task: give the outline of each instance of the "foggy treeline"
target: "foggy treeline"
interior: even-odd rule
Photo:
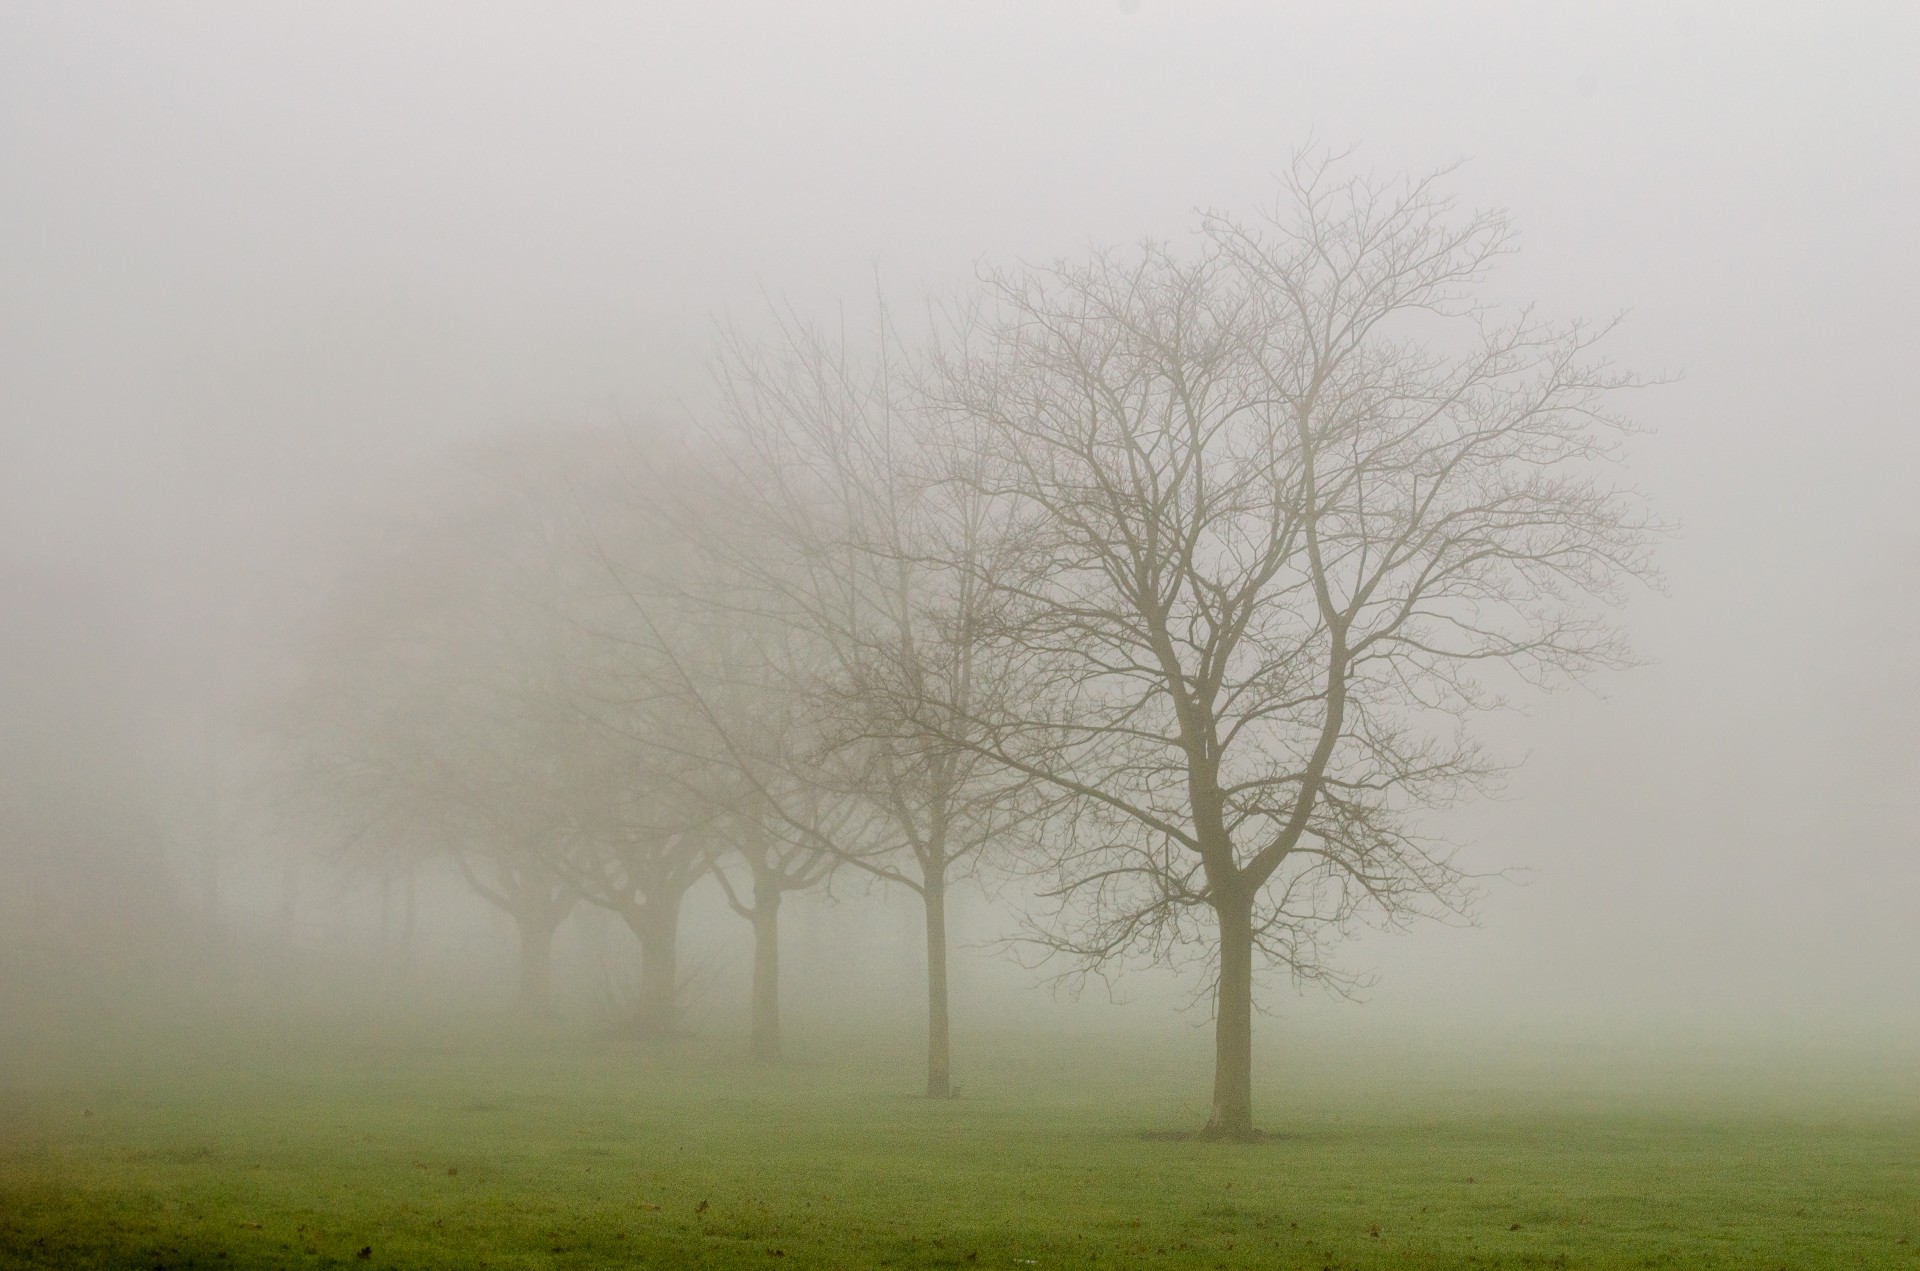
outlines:
[[[1832,419],[1744,435],[1745,415],[1703,443],[1663,441],[1695,382],[1606,311],[1589,321],[1550,272],[1515,275],[1517,220],[1483,207],[1473,165],[1419,168],[1312,141],[1273,149],[1240,200],[1116,227],[1090,217],[1036,263],[984,241],[958,283],[878,273],[819,299],[727,297],[638,356],[672,387],[639,403],[594,395],[543,403],[504,367],[468,368],[470,400],[355,431],[356,387],[314,376],[291,421],[259,426],[240,382],[232,419],[92,456],[59,429],[10,433],[0,655],[0,1006],[40,1029],[187,1001],[234,1011],[282,1000],[466,1003],[653,1042],[692,1028],[739,1032],[744,1053],[778,1060],[792,1019],[914,1020],[931,1098],[965,1080],[965,1029],[1147,986],[1134,1026],[1207,1025],[1216,1048],[1208,1131],[1249,1135],[1258,1009],[1370,995],[1415,1023],[1616,1020],[1744,1029],[1812,1015],[1871,1032],[1912,1030],[1915,626],[1908,442],[1866,444]],[[367,383],[437,355],[345,320],[313,361],[356,365]],[[1835,356],[1890,365],[1900,321],[1888,316]],[[1751,382],[1791,375],[1778,347],[1731,357]],[[1885,409],[1868,369],[1834,414]],[[74,344],[55,349],[67,378],[109,374]],[[1853,493],[1807,488],[1820,464]]]
[[[453,457],[409,488],[405,521],[375,525],[276,656],[203,707],[203,920],[217,932],[222,855],[236,831],[281,839],[287,917],[304,860],[380,880],[383,942],[416,921],[418,873],[443,864],[513,923],[522,1011],[551,1014],[554,937],[577,907],[603,909],[631,931],[639,964],[630,1028],[654,1039],[680,1030],[682,908],[693,888],[714,885],[752,933],[750,1053],[780,1057],[781,906],[844,870],[913,894],[923,911],[928,1096],[952,1094],[948,893],[983,883],[1020,906],[1013,947],[1069,980],[1141,963],[1197,963],[1210,981],[1219,1040],[1211,1133],[1248,1136],[1255,963],[1309,982],[1348,983],[1330,948],[1355,923],[1470,913],[1474,882],[1420,817],[1494,781],[1501,769],[1461,725],[1519,689],[1628,663],[1627,646],[1593,607],[1646,577],[1657,525],[1612,473],[1623,423],[1612,400],[1635,382],[1600,359],[1604,328],[1493,314],[1476,291],[1512,236],[1502,216],[1457,209],[1441,174],[1396,180],[1350,171],[1340,155],[1301,151],[1266,207],[1204,214],[1192,236],[1035,268],[992,270],[909,329],[881,302],[860,336],[778,309],[765,336],[721,333],[712,418],[529,434]],[[234,778],[261,799],[255,825],[228,823]]]

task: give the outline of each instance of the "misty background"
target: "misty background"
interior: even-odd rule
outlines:
[[[1523,869],[1526,885],[1493,887],[1470,930],[1431,925],[1354,941],[1342,963],[1379,976],[1361,1008],[1267,991],[1283,1023],[1486,1040],[1648,1036],[1816,1047],[1920,1035],[1920,613],[1913,363],[1920,343],[1920,12],[1902,5],[1560,8],[1088,3],[639,5],[512,11],[456,6],[0,6],[0,955],[7,1007],[39,1029],[124,1010],[114,987],[165,980],[178,953],[183,993],[207,992],[207,969],[285,950],[287,982],[394,940],[411,904],[417,979],[505,999],[512,935],[450,876],[422,878],[412,899],[303,859],[300,844],[259,832],[247,720],[364,544],[460,446],[608,422],[668,425],[713,409],[707,365],[717,320],[753,328],[771,297],[818,317],[965,282],[980,262],[1041,261],[1190,226],[1193,210],[1258,200],[1297,144],[1358,145],[1360,163],[1388,174],[1469,160],[1452,181],[1465,203],[1509,209],[1523,249],[1496,274],[1495,299],[1537,298],[1553,316],[1629,314],[1608,350],[1625,367],[1678,377],[1623,404],[1650,431],[1633,442],[1631,473],[1682,532],[1661,553],[1668,594],[1635,598],[1622,620],[1647,664],[1482,725],[1503,754],[1527,757],[1500,801],[1470,805],[1447,821],[1477,867]],[[865,977],[913,1028],[915,913],[852,882],[795,913],[786,961],[799,986]],[[953,958],[958,1021],[1057,1019],[1061,1006],[1007,959],[964,947]],[[687,958],[712,985],[711,1028],[734,1028],[749,950],[744,929],[705,888],[690,899]],[[628,934],[599,920],[577,923],[563,952],[575,1011],[620,994]],[[1150,975],[1121,985],[1135,1005],[1080,1004],[1076,1014],[1166,1030],[1181,986]],[[958,900],[955,938],[978,942],[1006,927],[986,897]],[[796,1017],[834,1004],[797,989]]]

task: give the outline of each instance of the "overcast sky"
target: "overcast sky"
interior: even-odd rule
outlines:
[[[1465,202],[1509,208],[1524,236],[1493,290],[1564,316],[1629,314],[1613,350],[1625,365],[1682,378],[1637,398],[1636,476],[1683,531],[1665,554],[1670,594],[1636,601],[1626,619],[1650,665],[1496,725],[1498,742],[1529,759],[1504,802],[1460,818],[1479,863],[1532,867],[1533,885],[1496,891],[1479,932],[1420,931],[1355,951],[1386,974],[1375,1006],[1528,1017],[1912,1027],[1920,1020],[1920,624],[1915,373],[1920,356],[1920,5],[1218,5],[1154,0],[891,3],[118,5],[0,3],[0,559],[0,603],[61,603],[25,576],[85,577],[131,631],[172,641],[239,590],[280,587],[278,544],[351,513],[367,488],[456,436],[699,408],[710,325],[772,293],[816,312],[871,291],[876,273],[903,296],[964,281],[979,261],[1048,258],[1100,242],[1180,233],[1197,206],[1246,206],[1300,143],[1349,145],[1386,173],[1469,160],[1454,182]]]

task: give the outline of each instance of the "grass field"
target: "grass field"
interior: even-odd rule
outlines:
[[[16,1069],[0,1095],[0,1267],[1310,1267],[1912,1267],[1920,1271],[1920,1097],[1898,1063],[1839,1088],[1818,1075],[1783,1086],[1749,1074],[1630,1079],[1603,1063],[1531,1078],[1513,1071],[1268,1056],[1256,1109],[1272,1140],[1240,1146],[1178,1141],[1153,1133],[1199,1123],[1205,1047],[1159,1050],[1102,1037],[962,1037],[962,1098],[938,1105],[912,1097],[915,1055],[903,1044],[812,1039],[794,1063],[765,1071],[736,1060],[734,1043],[693,1039],[654,1051],[563,1034],[511,1040],[472,1025],[358,1039],[348,1026],[138,1043],[87,1063]]]

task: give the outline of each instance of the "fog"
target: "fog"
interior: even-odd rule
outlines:
[[[1492,881],[1466,921],[1365,926],[1329,956],[1365,983],[1356,1004],[1269,974],[1259,990],[1271,1035],[1419,1039],[1437,1046],[1658,1042],[1730,1054],[1920,1043],[1920,780],[1919,434],[1912,417],[1920,264],[1920,12],[1905,6],[1320,6],[970,0],[950,5],[331,6],[9,5],[0,17],[0,962],[15,1051],[164,1002],[258,1010],[512,1009],[515,929],[433,853],[405,873],[347,849],[336,821],[285,795],[284,738],[311,723],[290,687],[373,612],[365,587],[422,594],[419,535],[446,533],[475,470],[528,472],[596,430],[640,446],[698,435],[725,409],[712,369],[726,329],[748,345],[774,337],[778,312],[859,334],[882,293],[904,320],[991,270],[1192,232],[1198,210],[1258,206],[1297,150],[1328,147],[1387,180],[1464,161],[1444,182],[1466,208],[1504,208],[1520,237],[1478,294],[1561,318],[1622,319],[1604,353],[1655,382],[1615,403],[1645,430],[1627,439],[1625,473],[1672,532],[1654,549],[1663,582],[1631,588],[1615,617],[1641,662],[1472,723],[1513,770],[1498,793],[1424,816]],[[1063,997],[1011,946],[1031,885],[987,869],[953,884],[953,1026],[1205,1032],[1205,968],[1133,970]],[[797,1039],[843,1027],[924,1028],[925,946],[916,896],[846,867],[787,908],[783,1006]],[[679,937],[691,1028],[745,1036],[752,935],[709,879],[689,889]],[[639,944],[615,915],[581,906],[557,938],[556,1015],[595,1028],[634,1006]]]

